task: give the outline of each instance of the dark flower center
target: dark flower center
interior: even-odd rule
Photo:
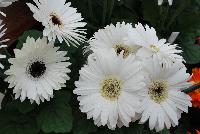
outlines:
[[[54,25],[56,25],[61,26],[62,24],[62,23],[59,18],[55,15],[51,15],[51,20]]]
[[[132,52],[132,48],[126,45],[115,45],[114,47],[115,51],[117,54],[118,56],[122,51],[123,53],[123,57],[125,58],[129,56]]]
[[[30,75],[34,78],[39,78],[44,74],[46,70],[46,66],[45,66],[44,62],[40,61],[36,61],[34,62],[29,66],[29,70],[28,70]]]
[[[158,81],[154,81],[150,84],[148,93],[153,101],[157,103],[160,103],[164,101],[168,96],[168,86],[166,82],[161,80],[156,80]]]
[[[125,48],[121,48],[123,47],[117,49],[117,54],[119,54],[123,51],[125,51]]]

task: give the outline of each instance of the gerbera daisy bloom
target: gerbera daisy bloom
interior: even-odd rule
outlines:
[[[1,93],[0,94],[0,108],[1,110],[1,106],[3,99],[5,95]]]
[[[66,74],[70,72],[68,66],[72,63],[66,62],[69,58],[64,56],[68,53],[64,51],[58,51],[59,47],[54,47],[53,42],[47,43],[47,39],[45,38],[40,39],[40,38],[36,40],[33,38],[28,37],[21,50],[17,49],[14,49],[15,57],[8,60],[12,64],[9,70],[4,73],[9,76],[5,80],[10,83],[9,88],[14,88],[13,92],[15,95],[15,99],[20,98],[21,101],[23,101],[27,98],[30,99],[31,103],[35,101],[38,104],[40,104],[40,99],[43,103],[44,100],[50,100],[53,96],[53,90],[58,90],[65,86],[65,82],[71,78]]]
[[[200,108],[200,89],[198,89],[188,94],[190,95],[192,99],[192,103],[193,107],[197,107]],[[199,83],[200,81],[200,68],[195,68],[193,69],[192,70],[192,76],[189,81],[190,82],[195,83]]]
[[[135,54],[135,52],[141,47],[133,44],[129,44],[125,43],[124,39],[128,37],[128,30],[133,29],[132,25],[128,23],[126,25],[125,22],[121,22],[123,23],[118,22],[116,25],[116,26],[112,24],[107,26],[103,29],[98,30],[90,40],[90,47],[93,51],[101,49],[103,50],[107,50],[109,51],[114,48],[116,53],[119,55],[121,52],[122,50],[123,52],[124,58],[131,54]]]
[[[183,112],[188,112],[188,107],[191,107],[190,96],[182,92],[182,89],[184,89],[187,87],[191,86],[191,83],[187,82],[190,76],[187,72],[186,74],[186,68],[183,64],[179,62],[175,62],[170,68],[167,68],[159,64],[158,59],[155,57],[151,58],[153,59],[149,59],[144,62],[144,69],[147,73],[149,77],[146,77],[146,86],[145,90],[147,90],[143,94],[142,104],[140,110],[142,114],[141,116],[140,123],[145,123],[149,118],[149,126],[152,131],[155,127],[156,131],[160,131],[164,129],[165,127],[169,130],[171,126],[175,126],[178,125],[178,120],[180,119],[182,111]]]
[[[160,64],[166,65],[164,66],[168,67],[172,65],[172,64],[178,60],[183,61],[183,57],[179,55],[182,51],[177,49],[177,44],[172,44],[168,43],[167,44],[165,39],[161,39],[159,40],[156,34],[156,33],[155,29],[151,27],[151,29],[147,24],[144,28],[142,24],[138,23],[138,26],[136,23],[135,28],[136,29],[130,29],[129,32],[129,37],[127,38],[127,42],[130,44],[134,44],[142,46],[143,47],[139,49],[136,55],[143,58],[148,58],[154,56],[152,55],[157,56],[158,60],[159,58]]]
[[[158,0],[158,5],[162,5],[163,1],[164,0]],[[173,1],[174,0],[168,0],[169,5],[172,5]]]
[[[117,124],[119,127],[124,126],[128,127],[130,121],[135,118],[135,113],[137,110],[140,103],[137,94],[138,92],[142,92],[145,85],[143,81],[144,78],[141,69],[141,62],[137,61],[134,57],[130,56],[124,59],[122,52],[118,57],[114,50],[111,50],[109,53],[105,54],[101,52],[92,54],[96,56],[89,56],[88,60],[88,64],[83,67],[80,71],[80,76],[79,81],[75,81],[76,88],[74,91],[75,94],[79,95],[78,99],[80,102],[80,108],[82,113],[87,113],[87,119],[93,118],[94,122],[97,126],[106,125],[111,129],[115,129]]]
[[[83,22],[80,22],[84,19],[82,18],[80,13],[77,13],[77,11],[75,8],[71,7],[70,8],[71,4],[70,2],[66,3],[66,0],[33,0],[36,4],[36,6],[32,5],[33,4],[27,3],[27,4],[32,12],[34,13],[33,16],[36,20],[42,23],[42,24],[45,28],[43,32],[43,35],[48,37],[49,42],[50,41],[55,41],[56,39],[57,38],[61,44],[63,40],[69,45],[71,44],[75,46],[78,45],[85,40],[85,36],[82,34],[85,34],[84,29],[81,28],[87,24]]]
[[[1,30],[0,35],[0,39],[5,35],[5,31],[8,29],[3,29],[3,30],[1,29],[5,26],[3,25],[2,24],[2,20],[0,20],[0,30]],[[3,48],[7,47],[7,45],[2,45],[2,43],[6,43],[4,42],[8,41],[8,39],[4,39],[0,41],[0,45],[1,43],[0,48],[0,49]],[[0,59],[5,58],[6,58],[6,55],[4,55],[0,54]],[[0,62],[0,68],[2,68],[3,70],[4,67]]]

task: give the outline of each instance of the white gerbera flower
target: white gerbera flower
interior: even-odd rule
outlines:
[[[165,39],[161,39],[159,40],[156,34],[156,33],[155,29],[151,27],[151,29],[147,24],[144,28],[143,25],[139,23],[138,25],[136,24],[135,26],[136,28],[129,31],[129,37],[127,38],[127,42],[130,44],[134,44],[142,46],[137,52],[137,54],[136,54],[138,57],[147,58],[154,56],[157,56],[161,64],[165,65],[167,67],[171,66],[172,64],[178,60],[181,61],[183,61],[183,57],[179,55],[182,51],[182,50],[175,49],[177,48],[177,44],[172,44],[168,43],[167,44]]]
[[[37,104],[40,104],[40,100],[44,101],[44,99],[48,100],[53,97],[53,90],[58,90],[65,86],[65,82],[71,78],[66,74],[70,72],[68,66],[72,63],[66,62],[69,58],[64,56],[68,53],[64,51],[58,51],[59,47],[54,47],[53,42],[48,43],[46,38],[36,40],[33,38],[28,37],[21,50],[17,49],[14,49],[15,57],[8,60],[12,64],[9,70],[6,71],[5,74],[10,75],[5,80],[10,83],[9,88],[14,88],[13,92],[15,93],[15,99],[20,98],[21,101],[23,101],[27,98],[31,100],[31,102],[36,101]]]
[[[0,94],[0,108],[1,110],[1,106],[3,99],[5,95],[1,93]]]
[[[5,31],[8,29],[3,29],[3,30],[1,29],[5,26],[3,25],[2,24],[2,20],[0,20],[0,30],[1,30],[0,34],[0,38],[1,38],[5,35]],[[0,45],[1,43],[0,48],[0,49],[3,48],[7,47],[7,45],[2,45],[2,43],[6,43],[4,42],[8,41],[8,39],[4,39],[0,41]],[[0,59],[5,58],[6,58],[6,55],[4,55],[0,54]],[[0,62],[0,68],[2,68],[3,70],[4,67]]]
[[[75,84],[77,88],[74,91],[75,94],[79,95],[78,99],[80,102],[80,108],[82,112],[87,113],[87,119],[93,118],[94,122],[97,126],[106,125],[111,129],[115,129],[117,124],[120,128],[120,126],[128,126],[132,118],[134,119],[136,110],[137,110],[140,103],[136,92],[142,92],[145,85],[143,81],[144,78],[142,74],[141,67],[141,62],[137,61],[133,56],[129,56],[124,59],[122,52],[118,57],[114,50],[113,50],[106,54],[101,52],[92,54],[96,56],[89,56],[88,60],[88,64],[83,67],[80,71],[80,76],[79,81],[76,81]]]
[[[158,0],[158,5],[162,5],[163,1],[164,0]],[[173,0],[168,0],[170,6],[171,4],[172,6]]]
[[[35,4],[36,2],[37,7],[29,3],[27,3],[27,4],[32,12],[34,13],[33,17],[38,21],[42,23],[42,24],[45,28],[43,32],[43,35],[48,37],[49,41],[55,41],[57,37],[60,43],[62,43],[64,39],[68,46],[70,43],[75,46],[84,41],[85,37],[81,34],[85,34],[84,29],[80,29],[86,25],[86,23],[82,22],[80,22],[84,19],[82,18],[80,13],[79,12],[78,14],[76,9],[72,7],[70,7],[71,3],[70,2],[66,3],[66,0],[34,0]]]
[[[158,60],[155,56],[153,59],[145,61],[144,66],[144,67],[146,71],[149,75],[149,77],[147,77],[146,86],[146,93],[145,93],[143,98],[142,103],[140,110],[142,113],[140,123],[145,123],[149,118],[149,126],[152,131],[155,127],[156,131],[160,131],[165,128],[170,129],[171,126],[175,126],[178,125],[178,121],[181,116],[182,111],[183,112],[188,112],[188,107],[192,106],[191,102],[191,98],[186,94],[182,92],[182,88],[183,89],[192,85],[191,84],[187,82],[190,76],[186,71],[186,67],[181,63],[180,62],[176,62],[169,68],[164,67],[158,63]]]
[[[125,24],[125,22],[119,23],[121,22],[118,22],[115,27],[113,24],[107,26],[103,29],[97,30],[99,31],[95,33],[93,38],[90,39],[90,47],[93,51],[101,49],[103,50],[107,50],[109,51],[114,48],[116,52],[119,56],[122,50],[123,52],[124,57],[126,57],[131,54],[133,54],[141,47],[133,44],[126,44],[124,40],[124,38],[127,38],[128,36],[128,31],[131,29],[133,29],[132,25],[128,23],[129,24]]]

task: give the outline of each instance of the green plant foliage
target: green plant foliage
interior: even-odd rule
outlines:
[[[0,134],[36,134],[39,132],[39,128],[35,119],[35,117],[34,113],[25,113],[23,110],[23,113],[20,112],[22,107],[24,107],[24,110],[26,110],[26,112],[30,110],[31,109],[26,107],[28,106],[19,106],[19,105],[16,101],[16,104],[12,103],[8,104],[5,108],[5,109],[0,112],[0,119],[1,117],[0,126]]]
[[[31,104],[28,100],[23,102],[21,102],[18,100],[14,101],[13,101],[9,103],[8,103],[6,107],[8,108],[6,109],[10,108],[12,111],[13,108],[17,109],[20,113],[25,114],[29,113],[30,112],[35,108],[35,104]]]
[[[107,129],[108,128],[104,128],[98,129],[98,131],[96,132],[91,134],[170,134],[169,130],[165,129],[164,130],[160,132],[150,131],[147,129],[149,128],[143,125],[141,125],[136,122],[137,123],[133,123],[129,126],[131,127],[125,128],[127,127],[117,128],[115,131]],[[144,124],[147,125],[149,124]]]
[[[70,131],[72,128],[73,119],[72,114],[72,110],[69,104],[68,103],[70,99],[70,94],[69,92],[61,91],[60,92],[56,92],[55,97],[51,102],[48,102],[40,106],[40,110],[38,115],[37,118],[38,123],[42,130],[47,133],[53,132],[58,133],[70,132]]]
[[[94,126],[94,124],[91,120],[87,120],[87,118],[85,117],[77,120],[75,120],[74,124],[73,133],[76,134],[87,134],[92,132],[96,132],[97,130],[96,126]]]
[[[34,103],[32,104],[27,100],[23,102],[19,100],[15,100],[12,91],[14,89],[8,89],[8,84],[3,81],[7,77],[0,71],[1,78],[0,81],[1,86],[0,91],[6,95],[2,103],[2,108],[0,111],[0,134],[168,134],[172,133],[179,134],[183,134],[187,131],[188,125],[186,128],[185,125],[187,120],[183,120],[179,126],[170,130],[165,129],[159,133],[149,130],[148,124],[140,125],[137,123],[131,123],[129,128],[122,127],[115,130],[110,130],[105,127],[96,127],[92,119],[88,120],[85,114],[80,112],[77,96],[72,93],[75,87],[74,82],[79,79],[79,69],[86,63],[87,53],[84,54],[84,50],[88,43],[86,42],[77,48],[72,46],[68,46],[64,43],[60,43],[56,40],[55,45],[60,47],[60,51],[68,51],[67,57],[70,57],[71,67],[70,65],[71,73],[69,74],[70,79],[62,89],[54,92],[54,97],[48,102],[46,101],[38,105]],[[180,32],[180,35],[175,42],[175,43],[179,44],[180,49],[184,51],[182,54],[187,64],[195,64],[200,62],[200,46],[195,43],[195,38],[200,35],[200,0],[174,0],[173,5],[169,7],[167,1],[161,6],[157,6],[157,0],[120,0],[122,1],[114,0],[66,0],[72,3],[72,6],[77,8],[78,12],[80,12],[87,23],[86,30],[87,28],[87,39],[91,38],[94,33],[98,31],[98,29],[102,28],[112,23],[122,22],[126,22],[134,24],[140,22],[143,24],[147,24],[155,28],[158,36],[167,39],[172,32]],[[30,29],[32,30],[25,31],[22,36],[20,36],[15,44],[17,49],[21,49],[23,44],[28,36],[37,39],[43,36],[42,31]],[[8,58],[14,57],[13,53],[3,50]],[[6,69],[9,67],[7,62],[3,60]]]

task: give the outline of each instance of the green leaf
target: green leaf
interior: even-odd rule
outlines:
[[[85,118],[81,118],[81,119],[75,121],[74,127],[73,130],[73,134],[88,134],[92,132],[96,132],[97,129],[94,124],[91,120],[87,120],[86,116]]]
[[[114,130],[110,130],[107,128],[100,129],[100,130],[95,133],[96,134],[151,134],[149,133],[151,132],[147,133],[147,132],[144,127],[144,125],[141,125],[137,123],[134,123],[132,124],[128,127],[117,128]]]
[[[187,64],[196,64],[200,62],[200,46],[193,44],[188,44],[188,46],[186,46],[186,45],[182,47],[183,51],[183,56],[186,61]]]
[[[54,132],[57,133],[61,133],[70,132],[70,131],[72,128],[73,119],[72,115],[72,111],[70,106],[68,103],[70,99],[70,93],[68,92],[61,91],[57,91],[53,99],[49,102],[43,105],[41,105],[41,109],[37,118],[39,126],[40,126],[42,130],[46,133]]]
[[[114,8],[114,12],[113,10],[114,13],[112,18],[111,20],[113,24],[114,22],[114,24],[118,22],[124,22],[122,21],[129,23],[137,23],[138,19],[138,17],[134,11],[135,10],[130,10],[130,9],[124,6],[122,6]]]
[[[181,32],[186,32],[184,33],[191,32],[192,32],[191,29],[197,29],[199,27],[200,19],[200,13],[199,15],[200,10],[194,11],[196,10],[187,10],[189,9],[185,7],[189,5],[190,5],[191,1],[186,0],[180,5],[183,5],[179,7],[181,8],[180,10],[182,11],[180,11],[177,9],[178,10],[176,14],[174,14],[173,19],[172,17],[168,24],[169,25],[173,25],[171,26],[175,25],[175,29]],[[183,20],[187,20],[188,21],[183,21]],[[181,10],[185,9],[184,11]],[[194,7],[193,5],[192,8]],[[174,15],[176,15],[177,13],[177,16]],[[176,23],[173,23],[174,22]]]
[[[102,19],[101,18],[102,25],[105,25],[107,12],[107,6],[108,8],[107,4],[107,0],[104,0],[103,2],[103,6]]]
[[[35,39],[39,39],[37,38],[43,37],[43,36],[42,32],[35,30],[28,30],[30,31],[25,31],[22,36],[21,35],[18,39],[18,42],[16,47],[17,49],[21,49],[23,45],[23,43],[27,42],[26,41],[27,37],[33,37]]]
[[[174,134],[187,134],[188,130],[186,129],[188,128],[183,125],[181,125],[175,130]],[[187,120],[187,122],[188,122],[188,121]]]
[[[190,1],[186,0],[182,0],[182,2],[181,2],[173,13],[169,20],[168,25],[167,23],[167,27],[169,27],[174,23],[172,22],[176,21],[177,17],[181,16],[184,17],[185,20],[185,17],[188,17],[188,16],[185,16],[183,13],[183,12],[188,5],[190,5]],[[183,22],[183,20],[180,21]]]
[[[22,114],[17,111],[11,111],[7,110],[9,111],[1,111],[0,114],[0,120],[1,118],[0,125],[0,134],[37,134],[39,131],[39,126],[38,128],[37,123],[34,116],[31,114]]]
[[[159,13],[159,6],[157,4],[157,0],[143,0],[143,10],[144,20],[149,22],[153,25],[156,25],[159,20],[161,19]]]
[[[171,134],[169,130],[165,128],[166,129],[164,129],[161,131],[157,132],[154,130],[146,134]],[[149,129],[149,131],[150,131],[150,130]]]
[[[16,109],[21,113],[25,114],[31,111],[35,108],[35,105],[30,103],[28,100],[23,102],[19,101],[20,100],[16,100],[12,102],[11,102],[6,105],[7,109],[13,110]]]
[[[170,131],[167,129],[165,129],[161,131],[160,130],[159,134],[170,134]]]
[[[137,134],[146,134],[146,130],[144,129],[144,125],[141,125],[137,123],[135,123],[131,125],[129,129],[128,127],[125,131],[127,132],[124,134],[134,134],[132,133]]]
[[[200,27],[197,27],[197,29],[192,29],[186,33],[181,34],[179,38],[178,37],[178,41],[180,45],[179,45],[183,51],[182,55],[184,58],[187,64],[196,64],[200,62],[200,46],[197,44],[195,44],[195,38],[200,35],[200,31],[199,29]]]

